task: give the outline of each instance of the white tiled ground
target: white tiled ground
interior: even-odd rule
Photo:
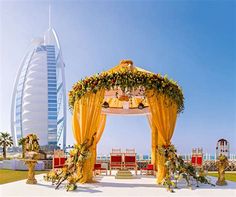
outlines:
[[[43,175],[37,175],[36,178],[39,184],[33,185],[29,185],[25,183],[26,180],[19,181],[11,183],[0,185],[0,197],[15,196],[28,196],[32,197],[41,196],[39,197],[48,196],[52,197],[65,196],[77,196],[81,197],[86,196],[137,196],[160,196],[158,197],[167,196],[191,196],[208,197],[223,196],[227,197],[236,196],[236,182],[232,182],[228,181],[228,185],[220,187],[219,186],[213,187],[206,185],[200,185],[200,188],[193,187],[193,189],[191,190],[185,187],[185,183],[179,183],[179,189],[175,189],[176,193],[171,193],[167,192],[165,188],[159,187],[155,184],[155,178],[153,177],[138,176],[136,179],[117,179],[113,176],[96,176],[97,183],[89,184],[78,185],[77,190],[68,192],[64,189],[64,184],[58,190],[54,190],[55,186],[53,186],[48,182],[43,181]],[[213,177],[211,182],[215,183],[215,179]]]

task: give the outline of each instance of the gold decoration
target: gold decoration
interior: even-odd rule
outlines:
[[[28,184],[37,184],[37,180],[35,178],[35,170],[34,170],[36,163],[37,165],[37,160],[33,160],[27,159],[25,161],[26,166],[27,164],[28,170],[28,178],[26,182]]]
[[[227,182],[225,180],[225,169],[228,165],[228,160],[226,156],[224,155],[220,155],[218,158],[218,162],[217,160],[216,164],[218,168],[218,179],[216,183],[216,185],[223,186],[223,185],[227,185]]]
[[[36,163],[37,165],[37,160],[38,160],[40,155],[39,154],[39,146],[38,139],[37,135],[33,134],[30,134],[26,136],[27,137],[21,139],[21,143],[23,147],[23,158],[26,158],[24,159],[23,160],[26,165],[27,165],[28,169],[28,178],[26,183],[29,184],[37,184],[37,180],[35,178],[35,170],[34,170]]]
[[[127,101],[128,102],[129,101],[129,97],[126,95],[125,94],[121,95],[118,99],[121,101]]]
[[[39,152],[39,146],[38,139],[37,135],[33,134],[30,134],[26,136],[25,139],[25,147],[26,151],[30,151]]]

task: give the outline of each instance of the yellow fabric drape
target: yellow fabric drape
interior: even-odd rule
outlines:
[[[105,91],[104,89],[100,90],[95,94],[96,93],[89,93],[85,95],[80,99],[75,102],[74,107],[72,119],[73,131],[74,137],[77,143],[78,144],[79,144],[83,143],[86,139],[91,140],[92,137],[97,131],[99,127],[99,122],[101,119],[102,102],[103,102]],[[91,157],[85,162],[83,170],[83,177],[80,181],[80,183],[83,183],[92,181],[92,172],[94,164],[95,159],[94,149],[96,146],[96,140],[93,145],[90,149],[91,155]]]
[[[95,155],[94,159],[94,163],[96,162],[97,154],[97,145],[100,140],[102,135],[105,128],[106,122],[106,115],[104,114],[102,114],[101,113],[100,118],[97,130],[96,129],[97,133],[95,137],[95,142],[94,155]]]
[[[158,142],[158,131],[155,125],[153,124],[152,123],[152,119],[151,115],[147,115],[148,120],[151,130],[151,164],[155,165],[154,166],[155,171],[157,168],[157,153],[156,149]]]
[[[169,99],[169,98],[162,94],[159,94],[153,90],[149,90],[151,91],[147,91],[147,98],[149,103],[151,115],[152,117],[152,124],[155,125],[158,131],[158,145],[160,146],[165,145],[169,145],[174,131],[177,115],[177,105]],[[162,181],[166,174],[165,160],[164,157],[157,153],[158,157],[157,162],[158,171],[157,176],[157,181],[158,185]]]

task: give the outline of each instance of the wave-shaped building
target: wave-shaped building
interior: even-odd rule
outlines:
[[[11,115],[11,130],[14,141],[14,145],[18,147],[18,140],[30,133],[35,133],[39,138],[39,142],[41,146],[47,146],[51,147],[60,146],[65,149],[66,143],[66,99],[64,62],[62,56],[62,54],[58,37],[54,29],[49,26],[49,27],[42,39],[35,39],[32,43],[21,64],[16,77],[12,98]]]

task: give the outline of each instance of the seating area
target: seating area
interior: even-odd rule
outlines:
[[[135,174],[137,175],[137,165],[135,149],[126,149],[126,151],[125,152],[121,152],[121,149],[112,149],[112,151],[110,155],[110,176],[111,174],[111,170],[117,170],[124,169],[135,170]]]
[[[108,171],[109,171],[109,175],[111,175],[113,170],[117,171],[123,169],[134,170],[136,176],[137,174],[138,168],[136,155],[135,149],[127,149],[123,152],[119,149],[112,149],[110,156],[109,161],[97,160],[95,164],[94,163],[93,174],[94,176],[99,175],[108,175]],[[67,158],[65,152],[62,150],[54,150],[53,160],[52,165],[53,169],[61,168],[63,167],[65,163]],[[155,172],[152,164],[148,164],[147,167],[143,168],[139,168],[140,170],[140,175],[155,175]]]

